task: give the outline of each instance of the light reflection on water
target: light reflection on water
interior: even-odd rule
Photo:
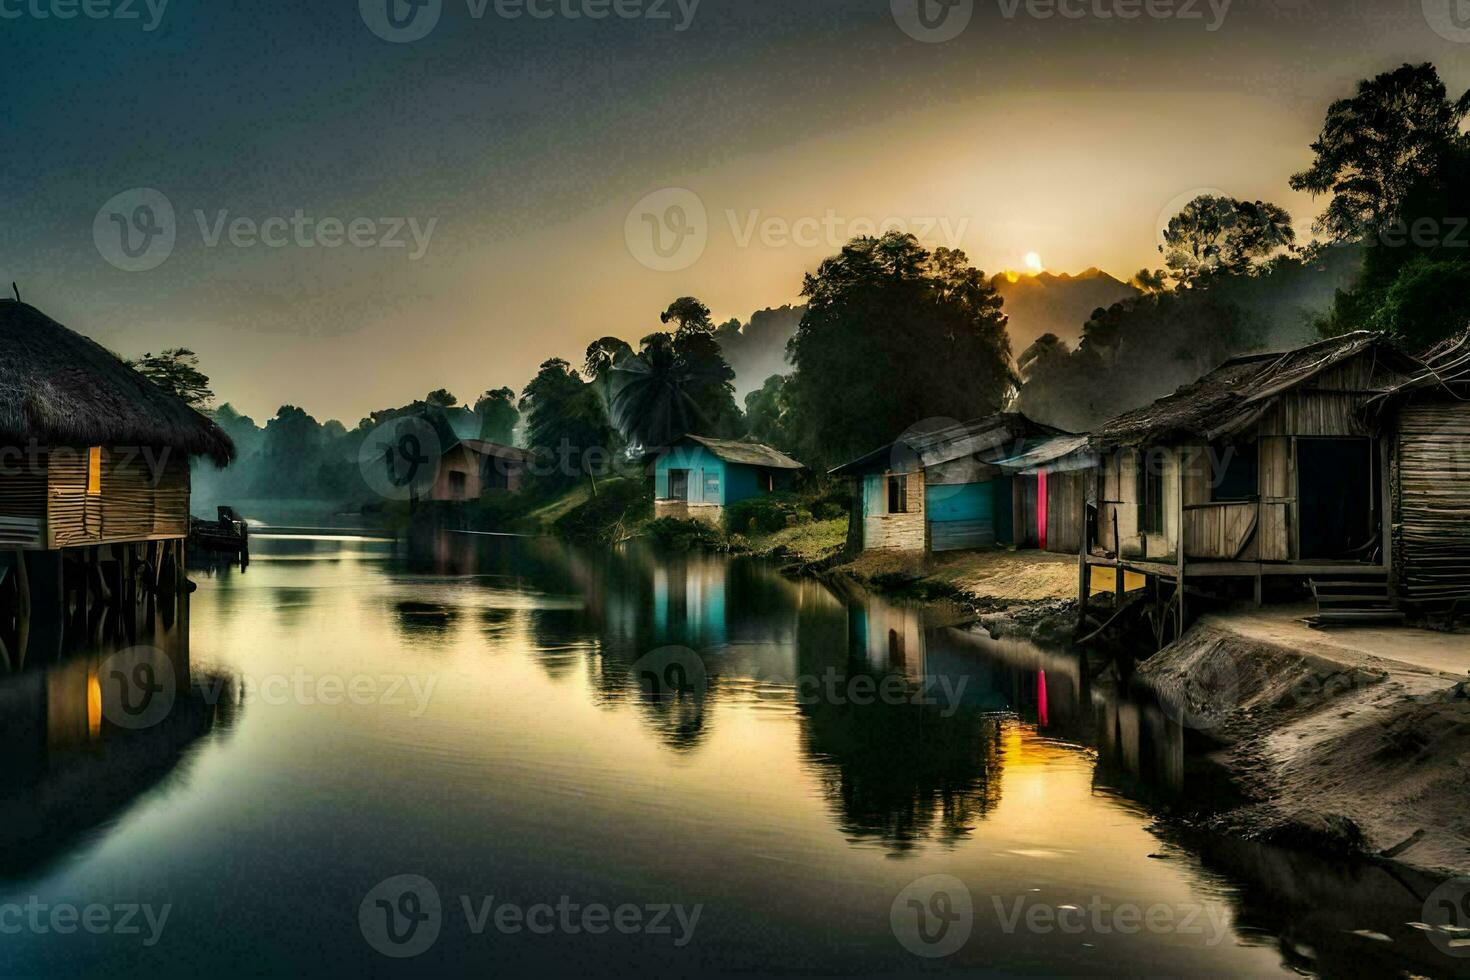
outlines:
[[[256,538],[250,569],[202,573],[186,620],[154,638],[190,682],[168,722],[140,732],[86,724],[87,679],[105,645],[0,683],[0,719],[10,760],[0,901],[169,902],[173,911],[155,947],[119,935],[8,934],[4,973],[362,970],[578,969],[605,972],[918,972],[933,966],[1014,973],[1278,973],[1289,968],[1350,972],[1368,965],[1446,974],[1452,965],[1409,928],[1427,884],[1241,844],[1188,840],[1153,826],[1159,809],[1195,803],[1206,772],[1186,750],[1184,734],[1155,709],[1111,696],[1073,655],[977,636],[936,612],[783,578],[758,562],[632,549],[591,554],[556,543],[442,534],[412,543],[319,535]],[[697,935],[686,947],[651,935],[473,935],[458,912],[459,895],[518,902],[703,903]],[[365,942],[356,917],[362,897],[380,880],[406,872],[433,880],[448,907],[440,939],[414,961],[385,960]],[[908,883],[934,873],[960,878],[975,898],[974,934],[954,956],[932,963],[907,953],[890,928],[891,904]],[[1132,933],[1005,928],[1008,910],[1101,903],[1192,910],[1191,929]],[[682,691],[650,688],[649,651],[680,647]],[[1385,933],[1389,943],[1348,935],[1353,928]]]

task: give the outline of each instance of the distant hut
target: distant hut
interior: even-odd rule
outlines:
[[[1389,449],[1388,511],[1393,529],[1390,561],[1397,598],[1407,606],[1429,609],[1456,607],[1470,613],[1470,335],[1470,331],[1440,345],[1423,356],[1426,368],[1368,403],[1363,417],[1373,426]]]
[[[435,406],[397,421],[377,437],[370,452],[393,445],[406,434],[417,436],[420,449],[432,447],[437,456],[431,465],[413,468],[415,479],[403,489],[411,490],[413,498],[441,502],[469,502],[497,492],[516,493],[521,492],[531,455],[526,450],[480,438],[483,422],[479,416],[467,408]],[[390,472],[403,465],[389,455]]]
[[[720,522],[725,507],[740,501],[790,488],[804,465],[780,451],[760,443],[711,438],[690,434],[654,455],[655,516],[705,520],[712,523]]]
[[[428,499],[438,501],[474,501],[494,492],[518,493],[522,488],[529,455],[525,450],[479,439],[457,439],[443,450]]]
[[[863,550],[890,550],[925,553],[970,549],[1006,544],[1076,554],[1081,538],[1079,497],[1085,465],[1071,462],[1085,456],[1086,439],[1034,421],[1018,413],[1004,413],[907,435],[830,471],[832,475],[852,478],[856,484],[850,539]]]
[[[218,426],[174,396],[160,389],[98,344],[66,328],[26,303],[0,300],[0,462],[0,550],[5,572],[0,584],[13,618],[16,608],[62,603],[65,592],[78,591],[84,604],[117,603],[142,591],[170,591],[182,584],[183,544],[189,532],[190,456],[204,455],[223,467],[234,457],[234,445]]]
[[[1361,413],[1374,397],[1421,374],[1425,367],[1378,333],[1356,332],[1291,350],[1238,356],[1176,393],[1111,420],[1092,433],[1091,444],[1099,459],[1087,497],[1097,503],[1082,557],[1087,564],[1115,570],[1121,592],[1125,569],[1173,587],[1169,614],[1176,633],[1182,632],[1185,579],[1252,579],[1257,602],[1269,577],[1309,580],[1329,590],[1351,581],[1350,592],[1385,605],[1391,558],[1385,514],[1389,444]]]

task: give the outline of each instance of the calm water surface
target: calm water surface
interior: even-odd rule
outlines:
[[[96,705],[117,643],[101,642],[53,664],[31,665],[0,683],[0,721],[10,778],[0,803],[0,903],[168,909],[156,927],[136,912],[138,934],[61,932],[0,914],[0,973],[48,975],[194,975],[308,971],[506,975],[534,969],[604,974],[794,973],[1219,974],[1453,972],[1454,967],[1409,926],[1432,884],[1244,845],[1181,840],[1154,824],[1157,812],[1212,785],[1166,717],[1091,685],[1076,658],[978,637],[927,612],[785,579],[759,562],[632,551],[592,555],[549,541],[448,534],[407,544],[335,534],[256,537],[249,570],[200,571],[187,615],[151,636],[181,677],[171,711],[158,723],[123,728]],[[667,932],[501,931],[482,909],[604,905]],[[413,933],[423,952],[403,960],[379,952],[430,914],[438,894],[437,934]]]

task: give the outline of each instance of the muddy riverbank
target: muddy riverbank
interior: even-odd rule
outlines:
[[[1405,629],[1370,653],[1363,640],[1323,633],[1320,638],[1260,629],[1259,617],[1247,612],[1206,615],[1179,640],[1141,665],[1134,680],[1152,690],[1181,725],[1220,746],[1213,754],[1239,785],[1245,801],[1203,820],[1204,829],[1326,853],[1391,859],[1416,868],[1446,874],[1470,874],[1470,686],[1465,673],[1452,673],[1438,654],[1422,664],[1392,657],[1438,648],[1434,635]]]

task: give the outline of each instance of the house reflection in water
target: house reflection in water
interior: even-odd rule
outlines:
[[[661,644],[676,642],[695,648],[719,647],[728,643],[726,603],[729,563],[709,556],[690,554],[656,565],[653,570],[654,641]]]
[[[79,839],[112,821],[178,766],[190,745],[215,728],[229,728],[240,707],[240,692],[231,677],[190,674],[186,617],[165,624],[160,616],[157,630],[144,634],[134,646],[120,639],[0,678],[0,749],[7,777],[0,786],[0,879],[32,875],[71,851]]]

